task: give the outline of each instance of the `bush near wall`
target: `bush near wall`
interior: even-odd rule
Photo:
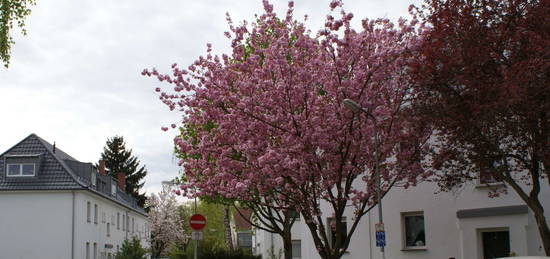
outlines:
[[[117,254],[115,258],[116,259],[146,259],[147,254],[147,250],[142,247],[140,241],[140,240],[135,237],[134,236],[132,240],[126,240],[124,241],[120,250]]]
[[[199,259],[262,259],[261,256],[255,256],[250,253],[250,251],[240,250],[230,251],[225,248],[220,248],[207,243],[208,244],[201,244],[199,251]],[[175,246],[171,251],[169,257],[171,259],[193,259],[194,253],[193,246],[189,245],[186,250],[179,249]]]

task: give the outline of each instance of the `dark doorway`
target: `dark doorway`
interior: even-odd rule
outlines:
[[[486,232],[482,232],[483,256],[484,259],[492,259],[500,257],[505,257],[509,256],[510,250],[510,242],[509,231],[488,231]]]

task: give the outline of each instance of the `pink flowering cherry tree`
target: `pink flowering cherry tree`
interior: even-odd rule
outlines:
[[[411,51],[417,47],[419,39],[413,24],[401,19],[397,25],[385,19],[362,20],[362,26],[358,31],[350,26],[353,15],[342,10],[341,1],[332,1],[324,28],[314,35],[293,17],[292,1],[285,17],[277,17],[271,4],[264,0],[265,12],[250,24],[246,22],[236,27],[229,19],[232,54],[214,55],[209,44],[206,56],[200,57],[185,70],[173,64],[173,74],[161,74],[155,70],[143,70],[144,75],[153,76],[172,85],[174,92],[160,89],[161,99],[171,109],[181,111],[184,127],[192,125],[197,129],[193,138],[176,137],[175,141],[180,151],[190,157],[181,161],[188,182],[181,187],[186,195],[218,196],[257,203],[279,210],[294,208],[302,215],[321,258],[340,258],[345,252],[360,221],[377,203],[375,168],[380,171],[383,196],[394,186],[410,187],[426,176],[421,161],[429,131],[417,120],[410,106],[409,94],[413,86],[408,77],[407,68]],[[355,100],[370,116],[346,108],[343,104],[344,99]],[[344,216],[349,226],[346,233],[333,229],[342,229]],[[275,205],[273,197],[285,202]],[[333,17],[336,9],[341,11]]]
[[[232,205],[237,213],[241,214],[241,218],[249,223],[257,229],[262,230],[279,235],[282,239],[284,255],[284,259],[292,259],[292,234],[291,229],[297,218],[295,211],[288,203],[284,196],[282,197],[275,192],[264,192],[260,193],[256,187],[248,186],[246,195],[242,193],[237,197],[230,197],[220,194],[212,189],[208,194],[202,193],[199,195],[201,199],[225,205],[223,210],[224,218],[224,224],[227,224],[226,231],[227,241],[231,239],[231,230],[229,224],[228,207]],[[215,124],[209,123],[204,125],[184,124],[181,128],[180,134],[176,142],[183,141],[191,144],[191,149],[196,149],[199,141],[197,132],[201,132],[202,136],[212,128]],[[187,149],[186,153],[179,150],[176,151],[177,156],[184,161],[191,159],[201,159],[197,152]],[[250,217],[246,216],[242,213],[242,209],[248,209],[251,213]],[[187,182],[188,175],[183,175],[179,181],[182,182]],[[187,191],[197,186],[189,186],[183,189]],[[208,177],[206,174],[200,177]],[[228,247],[232,248],[228,241]]]

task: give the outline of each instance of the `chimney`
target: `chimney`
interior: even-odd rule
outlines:
[[[117,173],[117,175],[118,185],[122,192],[126,192],[125,189],[125,184],[126,186],[125,180],[126,182],[126,177],[125,173]]]
[[[57,152],[56,151],[56,143],[54,140],[53,149],[53,153]]]
[[[104,176],[106,175],[105,168],[105,161],[103,160],[99,160],[98,170],[100,175]]]

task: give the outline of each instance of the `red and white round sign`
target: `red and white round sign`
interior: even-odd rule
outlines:
[[[203,215],[199,214],[195,214],[190,217],[190,219],[189,224],[192,229],[197,231],[201,230],[205,227],[206,223],[206,219]]]

